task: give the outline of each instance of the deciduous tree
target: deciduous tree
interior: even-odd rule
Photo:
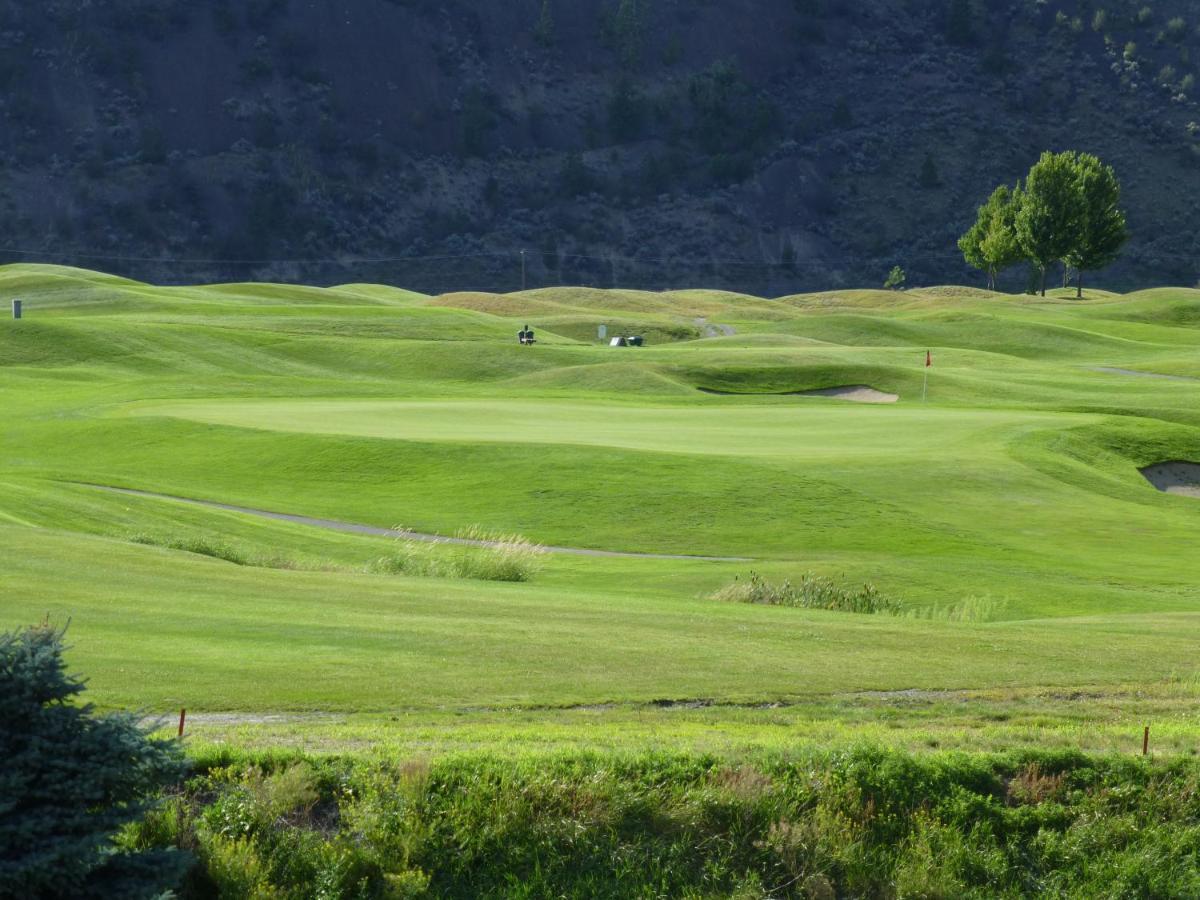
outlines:
[[[1052,263],[1065,259],[1074,250],[1084,223],[1085,211],[1079,184],[1077,156],[1073,151],[1054,153],[1046,151],[1030,170],[1020,206],[1015,219],[1016,234],[1023,253],[1039,273],[1039,291],[1044,297],[1046,270]]]
[[[1128,237],[1125,215],[1120,208],[1120,186],[1112,168],[1103,164],[1097,157],[1087,153],[1078,155],[1076,160],[1078,187],[1082,203],[1082,223],[1071,251],[1065,257],[1066,263],[1077,271],[1077,297],[1082,297],[1083,272],[1104,268],[1115,260]]]
[[[1016,236],[1015,221],[1022,195],[1019,183],[1015,191],[1003,185],[995,190],[984,205],[979,208],[976,221],[959,240],[958,245],[968,264],[987,273],[989,289],[995,289],[998,274],[1005,269],[1023,260],[1024,255]]]

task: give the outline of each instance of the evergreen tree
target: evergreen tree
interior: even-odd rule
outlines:
[[[608,105],[608,118],[609,130],[613,140],[620,143],[636,139],[640,136],[644,121],[644,102],[636,87],[628,77],[621,76],[614,86]]]
[[[537,43],[545,47],[553,45],[555,34],[555,29],[549,0],[542,0],[540,15],[534,30],[534,38]]]
[[[640,57],[642,36],[642,18],[638,0],[620,0],[613,23],[613,30],[617,49],[623,63],[627,66],[634,66]]]
[[[1020,206],[1016,216],[1016,233],[1023,252],[1039,273],[1040,294],[1045,297],[1045,275],[1050,264],[1065,259],[1075,250],[1084,223],[1085,213],[1076,154],[1070,151],[1057,154],[1046,151],[1030,170]]]
[[[974,38],[970,0],[950,0],[946,14],[946,36],[948,41],[954,44],[965,45],[972,43]]]
[[[595,177],[584,161],[581,153],[571,153],[565,160],[559,175],[559,187],[563,196],[572,197],[587,193],[595,188]]]
[[[1128,237],[1125,216],[1119,207],[1120,197],[1120,186],[1112,168],[1104,165],[1096,156],[1084,153],[1077,157],[1077,176],[1083,211],[1082,223],[1074,247],[1065,257],[1066,263],[1077,271],[1077,297],[1082,298],[1083,272],[1103,268],[1115,260]]]
[[[61,630],[44,625],[0,636],[0,826],[0,897],[41,898],[118,898],[155,896],[178,882],[190,860],[179,852],[120,853],[112,841],[119,828],[142,817],[155,791],[182,778],[183,764],[176,742],[150,739],[131,714],[96,716],[91,706],[74,703],[84,684],[65,673]]]
[[[929,189],[939,187],[941,183],[936,163],[932,155],[927,153],[922,164],[919,176],[919,183],[922,188]]]

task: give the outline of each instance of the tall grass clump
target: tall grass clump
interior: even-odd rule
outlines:
[[[997,599],[989,595],[980,596],[972,595],[956,603],[945,605],[936,604],[932,606],[908,610],[904,614],[906,618],[957,623],[982,623],[994,621],[1000,617],[1007,606],[1007,600]]]
[[[369,569],[375,573],[507,582],[529,582],[540,569],[546,549],[520,535],[489,531],[479,526],[472,526],[454,535],[457,542],[424,542],[407,538],[398,540],[394,552],[373,562]]]
[[[874,585],[866,582],[860,586],[846,586],[826,577],[806,572],[796,583],[787,578],[781,583],[773,583],[754,571],[745,580],[738,577],[712,595],[713,599],[731,602],[827,610],[865,614],[899,614],[901,607],[898,602],[882,595]]]
[[[127,536],[130,542],[147,546],[152,546],[214,558],[240,566],[291,570],[305,568],[323,570],[330,570],[330,565],[302,564],[291,558],[278,554],[265,555],[244,547],[232,544],[217,536],[202,534],[157,534],[140,532]]]
[[[249,556],[242,550],[214,536],[202,535],[158,535],[146,533],[136,533],[128,537],[129,542],[149,546],[155,546],[178,551],[192,553],[226,561],[241,566],[249,565]]]

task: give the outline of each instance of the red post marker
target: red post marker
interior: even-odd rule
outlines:
[[[1143,746],[1142,755],[1144,756],[1148,755],[1149,736],[1150,730],[1148,725],[1144,729],[1143,742]]]
[[[181,708],[179,719],[178,733],[178,737],[182,738],[184,733],[186,716],[186,708]]]

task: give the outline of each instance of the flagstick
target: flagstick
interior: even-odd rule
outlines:
[[[927,389],[928,377],[928,366],[926,366],[924,370],[924,375],[922,397],[922,403],[926,402]]]

